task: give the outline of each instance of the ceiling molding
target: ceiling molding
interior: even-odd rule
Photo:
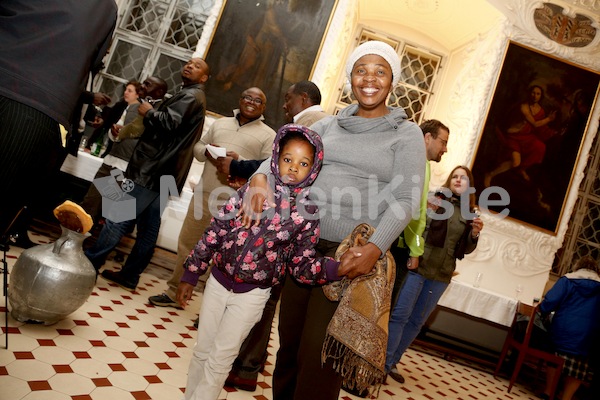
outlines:
[[[500,19],[504,18],[500,12],[485,0],[358,0],[360,21],[383,21],[403,27],[408,27],[429,37],[439,43],[450,52],[464,45],[481,33],[486,31]]]

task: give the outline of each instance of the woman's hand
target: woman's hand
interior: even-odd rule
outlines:
[[[119,138],[119,134],[120,130],[124,127],[121,125],[114,124],[111,128],[107,133],[109,139],[113,142],[119,142],[122,140]]]
[[[479,217],[475,217],[473,220],[472,225],[472,230],[471,234],[473,238],[478,238],[481,231],[483,227],[483,222]]]
[[[340,259],[341,263],[338,270],[338,276],[344,276],[344,275],[350,279],[353,279],[358,276],[366,274],[370,272],[381,255],[381,250],[375,245],[371,243],[368,243],[363,246],[357,246],[349,248],[342,256]]]
[[[191,299],[194,288],[194,286],[188,283],[184,282],[180,282],[177,289],[176,300],[183,310],[188,304]]]
[[[258,174],[251,178],[249,187],[243,198],[241,207],[237,215],[242,217],[242,223],[244,227],[249,228],[253,225],[257,227],[260,222],[262,215],[264,201],[268,198],[268,202],[271,207],[274,207],[274,197],[273,192],[268,183],[267,176],[263,174]]]

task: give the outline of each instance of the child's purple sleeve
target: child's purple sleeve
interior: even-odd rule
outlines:
[[[206,241],[210,239],[210,234],[212,225],[212,221],[210,226],[199,241],[194,247],[184,262],[183,266],[184,270],[181,280],[181,282],[189,283],[195,286],[200,276],[204,274],[207,271],[210,259],[212,255],[212,250],[207,246]]]
[[[184,273],[181,279],[182,282],[190,283],[195,286],[200,276],[204,274],[208,269],[209,263],[214,253],[220,251],[224,239],[231,228],[229,219],[225,217],[225,211],[234,209],[235,205],[238,200],[233,195],[220,211],[217,216],[212,218],[210,224],[198,242],[187,257],[184,263]]]

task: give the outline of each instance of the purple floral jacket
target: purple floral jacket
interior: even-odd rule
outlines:
[[[236,196],[232,196],[215,217],[184,263],[185,270],[181,281],[196,285],[200,275],[206,272],[210,261],[213,262],[212,275],[227,289],[240,293],[249,291],[257,287],[266,288],[279,284],[288,270],[300,283],[313,284],[322,284],[339,279],[336,272],[340,263],[328,257],[315,257],[315,246],[319,239],[320,231],[317,206],[311,202],[308,196],[310,186],[316,178],[321,167],[323,158],[323,148],[320,136],[302,125],[287,124],[280,128],[274,141],[271,167],[275,181],[275,208],[263,207],[267,216],[259,226],[248,228],[242,227],[241,218],[236,216],[241,204],[243,196],[249,189],[248,183],[239,189]],[[286,184],[281,180],[278,168],[279,144],[282,138],[290,132],[298,132],[305,136],[316,148],[314,164],[307,178],[293,185]]]

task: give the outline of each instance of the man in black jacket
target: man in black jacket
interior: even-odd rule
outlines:
[[[103,129],[110,129],[111,147],[103,154],[104,161],[94,176],[93,182],[98,179],[110,176],[113,169],[118,168],[123,174],[126,170],[128,163],[138,142],[138,138],[143,131],[143,118],[138,112],[139,105],[143,100],[130,106],[123,98],[112,107],[107,107],[103,110],[104,118]],[[161,78],[152,76],[145,79],[142,83],[138,93],[140,99],[151,98],[155,108],[158,108],[168,89],[168,84]],[[95,224],[102,218],[102,195],[94,183],[91,184],[80,205],[92,216]],[[119,118],[125,111],[124,126],[117,124]],[[121,137],[121,132],[129,132],[128,137]],[[94,134],[89,141],[94,142]],[[95,136],[99,134],[94,131]],[[100,128],[101,133],[105,132]],[[127,86],[131,85],[130,81]]]
[[[1,0],[0,5],[0,181],[3,190],[0,199],[0,236],[4,232],[21,207],[34,196],[43,196],[41,185],[59,168],[65,156],[59,124],[70,130],[70,118],[80,95],[84,90],[90,70],[99,65],[109,46],[116,23],[117,7],[113,0],[68,1],[62,0]]]
[[[192,58],[182,69],[183,85],[181,91],[162,103],[156,110],[147,102],[141,104],[137,110],[144,118],[144,130],[129,162],[122,186],[135,200],[135,218],[118,222],[120,219],[108,217],[95,245],[84,252],[98,271],[105,262],[107,256],[116,246],[124,235],[137,223],[137,236],[135,244],[121,271],[103,270],[102,276],[128,290],[135,290],[141,274],[150,262],[158,236],[162,212],[167,201],[166,194],[174,188],[170,183],[175,183],[178,195],[183,188],[193,157],[193,147],[201,135],[205,118],[206,102],[203,87],[209,76],[209,66],[200,58]],[[117,218],[124,206],[116,202],[113,206]]]

